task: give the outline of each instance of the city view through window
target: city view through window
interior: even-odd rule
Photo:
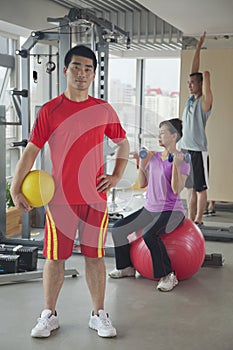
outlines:
[[[144,84],[142,88],[143,92],[141,97],[142,103],[138,102],[138,88],[136,83],[137,79],[136,75],[137,67],[137,63],[136,59],[109,59],[109,85],[108,100],[116,110],[127,132],[130,143],[131,151],[138,151],[140,144],[154,150],[159,150],[157,136],[159,123],[163,120],[179,117],[179,87],[180,61],[179,57],[174,59],[148,59],[144,60]]]

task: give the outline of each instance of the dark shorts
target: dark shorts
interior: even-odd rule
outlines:
[[[200,151],[196,151],[186,150],[182,149],[182,152],[186,153],[190,153],[191,157],[190,175],[188,177],[186,181],[185,187],[194,189],[196,192],[200,192],[208,189],[209,164],[208,156],[208,152]]]

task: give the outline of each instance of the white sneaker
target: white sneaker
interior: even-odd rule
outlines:
[[[44,310],[43,310],[40,316],[37,320],[37,325],[32,329],[31,334],[32,337],[49,337],[52,331],[58,328],[59,328],[59,324],[57,315],[53,315],[51,310],[47,309],[46,309]]]
[[[157,289],[161,291],[168,292],[166,291],[171,291],[178,283],[178,281],[174,272],[172,272],[166,276],[161,278],[157,286]]]
[[[104,310],[99,310],[98,313],[98,315],[94,315],[92,311],[89,322],[89,327],[92,329],[96,330],[99,336],[102,337],[115,337],[117,333],[116,334],[116,329],[113,327],[110,319],[107,313],[106,314]]]
[[[135,272],[136,272],[134,268],[130,266],[128,267],[127,267],[123,269],[117,270],[119,269],[115,269],[109,273],[109,276],[112,278],[116,278],[131,277],[135,277]]]

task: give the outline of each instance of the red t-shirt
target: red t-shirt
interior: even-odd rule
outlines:
[[[75,102],[66,98],[64,93],[43,105],[39,112],[28,140],[41,149],[47,141],[50,149],[50,155],[52,163],[52,172],[55,182],[55,194],[51,202],[58,204],[92,204],[101,202],[106,199],[106,194],[97,192],[96,188],[98,176],[104,173],[104,162],[103,151],[104,135],[110,138],[113,142],[118,143],[126,137],[126,133],[120,124],[119,119],[115,111],[106,101],[89,96],[87,100],[83,102]]]

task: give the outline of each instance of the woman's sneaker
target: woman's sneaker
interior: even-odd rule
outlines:
[[[171,291],[178,283],[178,281],[174,272],[172,272],[166,276],[161,278],[157,286],[157,289],[161,291],[168,292],[166,291]]]
[[[96,330],[99,336],[102,337],[115,337],[117,333],[116,334],[116,329],[113,327],[110,319],[108,314],[103,310],[99,310],[98,313],[98,315],[94,315],[93,311],[92,313],[89,320],[89,327],[92,329]]]
[[[135,277],[135,273],[136,271],[133,267],[129,266],[130,267],[127,267],[123,269],[115,269],[109,273],[109,275],[111,278],[115,278],[118,279],[116,278],[131,277]]]
[[[53,315],[51,310],[47,309],[46,309],[42,311],[41,315],[37,320],[37,325],[32,329],[31,334],[32,337],[49,337],[52,331],[58,328],[59,328],[58,316],[57,315]]]

